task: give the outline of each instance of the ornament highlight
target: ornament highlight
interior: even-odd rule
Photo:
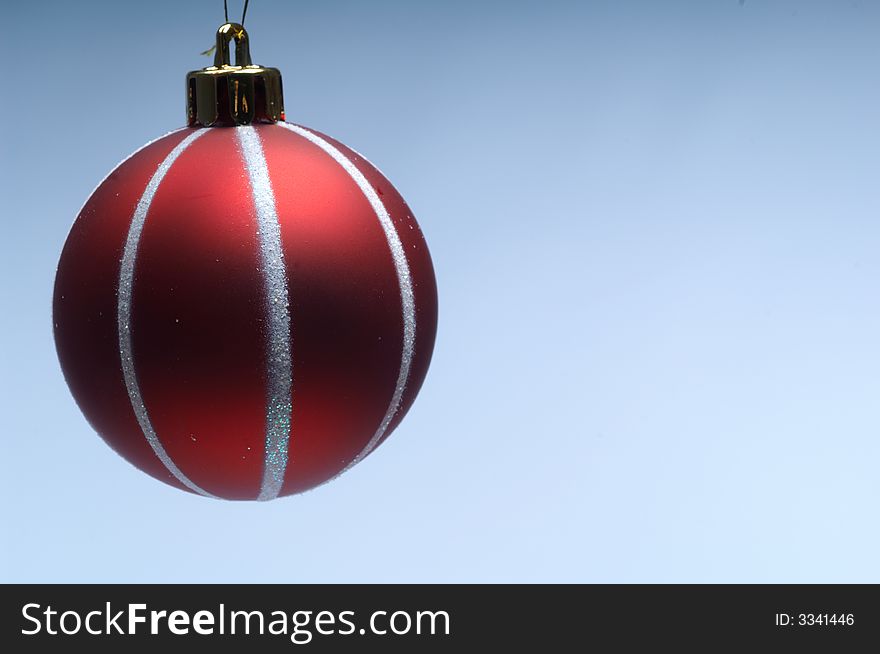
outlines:
[[[110,173],[84,205],[69,234],[58,267],[53,308],[56,346],[68,386],[89,422],[111,447],[140,469],[177,488],[214,498],[266,500],[307,490],[328,481],[368,456],[395,429],[417,396],[430,362],[436,329],[437,295],[431,258],[421,232],[407,204],[382,173],[355,151],[319,132],[283,121],[280,72],[250,64],[247,34],[239,24],[226,24],[219,29],[215,66],[187,75],[189,125],[144,146]],[[229,65],[229,42],[236,43],[236,65]]]

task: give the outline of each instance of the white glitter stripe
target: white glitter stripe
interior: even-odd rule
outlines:
[[[150,180],[135,209],[129,229],[122,257],[118,290],[118,328],[120,355],[123,374],[130,401],[138,422],[148,442],[157,456],[178,481],[196,493],[208,497],[216,497],[202,489],[186,477],[169,456],[165,450],[153,427],[139,387],[133,357],[132,336],[130,326],[134,272],[139,242],[149,209],[160,184],[171,167],[181,153],[208,130],[200,129],[194,131],[176,146],[160,164]]]
[[[276,498],[281,490],[288,462],[288,452],[291,427],[292,401],[292,368],[289,302],[286,271],[283,257],[280,228],[267,164],[258,132],[252,126],[240,126],[236,128],[240,148],[249,178],[257,215],[259,248],[267,295],[268,331],[267,356],[268,366],[265,453],[263,476],[258,500],[270,500]]]
[[[78,219],[83,210],[93,195],[104,183],[109,177],[115,173],[117,169],[144,150],[158,141],[178,132],[191,129],[187,127],[183,127],[168,132],[147,142],[129,155],[109,171],[93,189],[81,206],[79,211],[75,215],[74,222]]]
[[[334,479],[354,466],[373,450],[386,432],[391,422],[399,409],[408,379],[413,356],[416,330],[415,304],[410,271],[403,245],[386,208],[372,186],[365,177],[347,157],[334,146],[313,132],[293,124],[285,123],[277,123],[283,127],[305,138],[319,147],[345,169],[368,200],[380,223],[389,246],[398,279],[401,297],[403,320],[403,344],[399,374],[394,392],[386,412],[377,430],[360,453],[334,477]]]

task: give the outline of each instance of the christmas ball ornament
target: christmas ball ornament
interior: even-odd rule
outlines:
[[[264,500],[312,489],[359,462],[387,438],[409,409],[424,379],[432,353],[438,313],[432,258],[408,205],[382,174],[357,152],[315,130],[284,122],[280,72],[251,64],[247,34],[241,24],[227,23],[218,30],[215,65],[187,75],[188,126],[147,144],[112,171],[83,206],[64,245],[55,281],[54,324],[57,350],[67,383],[88,421],[112,448],[140,469],[176,488],[215,498]],[[230,45],[235,44],[235,65],[230,64]]]

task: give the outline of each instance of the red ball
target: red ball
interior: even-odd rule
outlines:
[[[330,480],[365,457],[389,435],[409,409],[425,377],[433,349],[437,316],[436,284],[428,248],[409,207],[387,179],[362,156],[325,135],[290,123],[178,130],[147,145],[117,167],[90,196],[70,231],[60,261],[55,284],[54,319],[56,347],[67,382],[85,417],[110,446],[138,468],[175,487],[208,496],[230,499],[267,499],[300,492]]]

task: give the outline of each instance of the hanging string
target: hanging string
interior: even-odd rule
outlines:
[[[243,8],[242,17],[240,23],[243,27],[245,20],[249,3],[249,0],[245,0]],[[229,24],[228,11],[228,1],[224,0],[224,22]]]

